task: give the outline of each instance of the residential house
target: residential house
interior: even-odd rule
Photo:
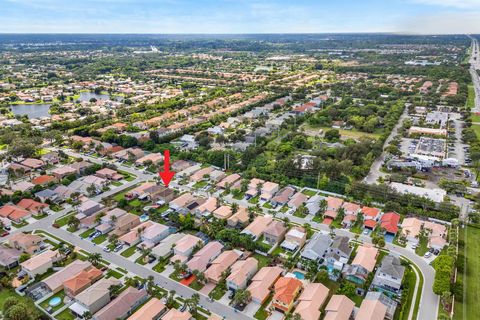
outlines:
[[[45,189],[35,193],[35,198],[38,198],[41,202],[45,203],[46,201],[53,202],[57,202],[61,201],[58,196],[54,191],[49,189]]]
[[[306,241],[307,235],[305,229],[302,227],[294,226],[287,232],[285,236],[285,240],[281,243],[281,248],[282,248],[291,252],[295,252],[296,251],[300,248],[302,248]]]
[[[425,221],[423,227],[427,233],[428,239],[428,247],[439,250],[442,250],[447,244],[446,238],[447,234],[447,229],[444,225],[430,221]]]
[[[139,197],[140,195],[144,194],[147,189],[155,185],[155,183],[153,182],[146,182],[135,188],[129,191],[125,194],[125,198],[128,200],[132,200]]]
[[[194,211],[196,216],[199,217],[205,216],[206,217],[210,216],[217,208],[218,201],[217,198],[213,197],[209,197],[204,203],[197,207]]]
[[[235,183],[241,179],[241,177],[240,175],[235,173],[235,174],[228,175],[228,176],[224,178],[219,182],[216,185],[217,188],[224,189],[228,187],[232,187]]]
[[[61,158],[58,152],[52,151],[41,156],[41,159],[44,163],[53,165],[59,163]]]
[[[212,167],[205,167],[207,168],[203,168],[197,171],[190,176],[190,181],[194,182],[198,182],[202,180],[206,179],[206,177],[209,177],[210,173],[214,171],[214,168]]]
[[[109,168],[104,168],[97,171],[96,171],[95,175],[98,177],[109,180],[118,181],[123,179],[123,176],[116,171]]]
[[[144,166],[148,164],[158,165],[163,162],[164,158],[162,154],[158,153],[150,153],[136,160],[135,163],[136,166]]]
[[[165,258],[172,254],[173,251],[172,248],[175,243],[185,236],[185,234],[181,233],[175,233],[169,235],[158,244],[152,249],[151,254],[157,258],[162,259],[160,258]]]
[[[270,294],[272,288],[274,284],[284,271],[283,269],[277,266],[272,267],[264,267],[253,277],[251,282],[247,289],[251,294],[252,301],[260,305],[264,303]]]
[[[314,215],[316,215],[320,210],[320,202],[325,198],[319,195],[315,195],[313,196],[307,200],[305,206],[307,209],[309,214]]]
[[[123,161],[131,161],[131,160],[135,161],[143,157],[145,152],[141,149],[137,147],[132,147],[134,148],[129,148],[118,151],[111,154],[112,157]]]
[[[227,219],[232,215],[232,207],[231,207],[227,205],[224,205],[219,207],[213,211],[213,216],[218,219],[222,220]]]
[[[197,237],[190,234],[187,234],[175,243],[173,249],[174,256],[169,260],[173,263],[176,261],[185,262],[189,258],[193,251],[195,247],[204,243],[201,239]]]
[[[48,207],[48,205],[44,203],[38,202],[34,200],[26,198],[24,198],[19,202],[17,203],[17,207],[21,208],[30,212],[33,216],[37,216],[42,214],[44,213],[44,209]]]
[[[34,256],[27,260],[21,263],[22,271],[26,272],[33,279],[35,276],[43,274],[53,267],[53,263],[61,259],[60,255],[58,251],[47,250]]]
[[[241,289],[246,289],[248,282],[256,273],[258,269],[258,262],[254,257],[250,257],[245,260],[240,260],[234,263],[231,267],[231,271],[230,275],[226,278],[227,288],[234,291]]]
[[[301,254],[301,258],[322,263],[323,260],[332,243],[332,240],[329,235],[324,234],[317,232],[312,237],[307,243],[304,248]]]
[[[364,301],[374,301],[376,305],[379,302],[386,307],[386,312],[383,319],[392,320],[394,317],[395,313],[398,303],[394,299],[390,298],[381,292],[377,291],[371,291],[366,294]],[[357,313],[357,317],[365,315],[360,311],[363,311],[361,305],[359,312]],[[378,315],[380,316],[384,314],[380,312]],[[372,314],[376,315],[375,309]],[[377,310],[381,309],[377,307]]]
[[[0,266],[6,269],[10,269],[15,267],[18,265],[20,257],[23,253],[21,251],[15,248],[11,248],[3,245],[0,245]]]
[[[296,298],[302,289],[302,282],[294,277],[280,277],[277,281],[274,286],[274,295],[272,299],[271,306],[275,309],[281,312],[286,313],[290,312],[293,307]]]
[[[171,164],[171,170],[173,170],[175,172],[179,173],[188,168],[192,166],[193,165],[189,162],[185,160],[177,160]]]
[[[333,241],[327,253],[325,258],[327,266],[333,269],[340,271],[344,268],[343,267],[348,261],[350,257],[352,250],[349,245],[350,238],[344,236],[336,236]]]
[[[128,318],[128,320],[158,320],[165,313],[167,309],[165,305],[157,298],[153,297],[139,309]]]
[[[279,186],[278,184],[273,182],[268,181],[264,183],[263,183],[261,191],[260,199],[264,201],[268,201],[274,197],[275,193],[279,190]]]
[[[223,179],[227,176],[226,175],[223,171],[219,170],[213,170],[209,175],[209,179],[214,183],[218,183]],[[233,185],[227,185],[230,187]]]
[[[57,179],[53,176],[49,175],[41,175],[31,180],[31,183],[37,186],[37,185],[42,186],[46,186],[50,184],[50,183],[54,183],[56,180]]]
[[[171,308],[162,318],[162,320],[189,320],[193,319],[192,315],[187,311],[178,311],[177,309]]]
[[[298,304],[296,305],[294,313],[300,315],[302,320],[318,320],[321,314],[320,309],[324,304],[328,297],[329,291],[327,287],[320,283],[310,283],[305,286],[304,290],[301,294],[298,299]]]
[[[355,317],[355,320],[384,320],[386,316],[387,307],[378,300],[367,300],[363,300],[359,309]]]
[[[54,293],[56,293],[63,289],[63,284],[66,280],[70,279],[81,272],[81,271],[88,270],[93,267],[91,263],[87,261],[76,260],[71,263],[55,273],[51,275],[42,281],[47,288]]]
[[[380,266],[377,270],[374,278],[372,284],[373,287],[389,295],[399,295],[405,270],[405,268],[401,263],[400,258],[391,254],[387,255],[389,256],[384,257]]]
[[[278,220],[273,220],[265,229],[263,233],[263,241],[267,243],[272,246],[283,241],[284,238],[287,230],[283,222],[277,221]]]
[[[137,289],[132,287],[128,287],[127,289],[122,292],[119,296],[93,315],[93,320],[115,320],[124,319],[129,316],[132,312],[134,310],[148,299],[148,295],[146,291]]]
[[[365,207],[367,206],[363,207],[361,211],[363,215],[364,221],[364,227],[371,230],[375,229],[377,221],[379,220],[381,212],[380,209],[372,207]]]
[[[260,179],[254,178],[252,179],[251,179],[249,183],[247,192],[245,193],[246,197],[247,200],[256,196],[259,194],[259,188],[261,191],[261,187],[265,182],[265,181]]]
[[[346,266],[343,271],[344,277],[353,282],[359,284],[363,284],[366,280],[370,272],[372,272],[375,266],[378,253],[378,249],[374,247],[370,246],[362,245],[358,249],[354,259],[351,265]]]
[[[9,238],[8,243],[10,247],[15,248],[23,252],[31,255],[40,251],[41,251],[44,246],[43,238],[37,235],[20,232],[14,234]]]
[[[121,285],[121,281],[114,278],[102,278],[83,291],[74,298],[75,302],[71,305],[69,307],[73,314],[82,317],[87,311],[91,314],[95,314],[97,312],[111,301],[110,290],[110,286]]]
[[[66,295],[70,297],[74,297],[87,288],[93,283],[100,279],[104,273],[98,269],[93,266],[89,267],[89,268],[82,270],[71,278],[67,279],[63,282],[63,287]]]
[[[14,205],[10,205],[8,204],[1,207],[0,208],[0,217],[5,218],[7,218],[14,222],[19,223],[26,219],[30,218],[31,216],[31,212],[29,211]]]
[[[273,206],[275,207],[279,205],[281,206],[285,205],[289,201],[290,197],[294,195],[295,191],[296,190],[292,187],[287,186],[279,191],[270,201]]]
[[[263,234],[265,230],[273,220],[273,217],[269,215],[262,215],[256,217],[253,222],[248,225],[241,233],[250,235],[254,240],[258,240]]]
[[[339,209],[342,208],[343,203],[343,199],[338,198],[330,196],[326,198],[327,206],[325,214],[325,216],[329,217],[334,220],[336,217]]]
[[[112,233],[118,236],[121,236],[128,232],[140,224],[140,220],[138,216],[128,213],[124,215],[123,215],[117,219],[115,223],[115,227]]]
[[[75,170],[77,175],[83,175],[85,174],[87,169],[91,168],[95,165],[93,163],[86,161],[82,161],[78,162],[75,162],[71,164],[69,166]]]
[[[401,225],[402,229],[401,231],[403,236],[407,239],[407,241],[412,243],[417,244],[419,240],[419,236],[422,230],[423,225],[423,221],[419,220],[420,219],[413,217],[409,217],[411,218],[405,218],[402,223]]]
[[[186,264],[189,270],[193,271],[197,270],[200,272],[204,272],[212,261],[219,256],[224,246],[220,242],[216,241],[212,241],[207,244],[198,251],[194,255]]]
[[[153,222],[150,226],[146,227],[140,235],[142,241],[141,246],[147,248],[151,248],[157,245],[160,241],[164,239],[170,234],[169,227],[159,223]]]
[[[288,203],[288,207],[292,209],[296,210],[307,201],[308,197],[304,194],[300,192],[297,192],[291,197]]]
[[[186,208],[188,204],[192,203],[196,198],[189,193],[185,193],[183,194],[171,201],[170,200],[169,207],[172,209],[176,211],[179,211]]]
[[[144,201],[151,201],[157,203],[168,203],[175,198],[175,194],[174,190],[170,188],[166,188],[165,186],[155,184],[144,189],[142,193],[138,196],[138,199]]]
[[[33,183],[26,181],[22,181],[12,185],[10,189],[14,192],[18,191],[25,192],[32,190],[35,186]]]
[[[72,195],[74,195],[76,191],[68,187],[63,185],[58,185],[53,191],[57,196],[60,200],[65,201],[68,199],[72,198]]]
[[[90,216],[95,213],[101,210],[104,206],[100,203],[90,199],[83,202],[77,207],[78,217],[80,219],[86,216]]]
[[[344,295],[333,295],[330,299],[325,309],[325,315],[324,320],[350,320],[354,309],[355,303]]]
[[[390,212],[383,214],[380,221],[381,223],[381,228],[383,228],[387,234],[393,235],[393,236],[397,234],[398,230],[398,225],[400,220],[400,216],[398,213],[394,212]]]
[[[342,206],[345,216],[343,222],[344,227],[351,227],[352,223],[356,220],[357,215],[361,210],[361,206],[357,204],[349,202],[344,202]]]
[[[229,227],[236,228],[244,228],[249,222],[250,215],[247,208],[243,207],[239,207],[237,212],[235,213],[227,219],[227,224]]]
[[[221,278],[223,273],[235,263],[240,257],[240,253],[234,250],[227,250],[223,252],[214,260],[213,260],[211,264],[205,272],[205,276],[207,280],[215,284],[219,282]]]
[[[45,164],[42,160],[31,158],[27,158],[21,162],[21,166],[22,165],[29,168],[33,170],[38,170],[42,169]]]

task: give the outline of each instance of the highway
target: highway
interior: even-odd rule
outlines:
[[[480,113],[480,77],[477,70],[480,70],[480,49],[479,44],[477,39],[470,36],[472,42],[470,62],[470,72],[475,92],[475,106],[471,111],[475,113]]]

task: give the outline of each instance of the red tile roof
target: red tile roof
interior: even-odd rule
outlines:
[[[381,219],[381,225],[387,232],[395,234],[398,232],[398,225],[400,220],[400,216],[398,213],[392,212],[388,212],[383,215]]]
[[[376,224],[376,221],[374,220],[365,220],[364,222],[364,226],[374,229],[372,228],[375,228]]]

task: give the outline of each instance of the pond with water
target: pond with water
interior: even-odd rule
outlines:
[[[14,114],[17,115],[27,115],[29,119],[44,117],[50,117],[49,110],[51,105],[49,104],[14,104],[16,105],[11,105],[11,109]]]

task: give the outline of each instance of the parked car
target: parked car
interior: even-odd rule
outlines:
[[[106,247],[102,250],[105,252],[109,252],[112,250],[108,247]]]
[[[426,258],[432,257],[430,256],[432,255],[431,252],[426,252],[424,256]]]

